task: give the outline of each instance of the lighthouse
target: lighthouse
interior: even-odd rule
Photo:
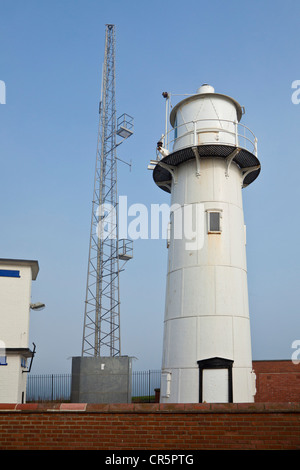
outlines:
[[[163,343],[160,399],[162,403],[199,403],[253,402],[255,393],[255,375],[252,369],[252,358],[247,279],[246,248],[246,229],[243,210],[242,190],[250,185],[260,173],[260,163],[257,157],[257,140],[252,131],[240,122],[246,110],[235,100],[227,95],[216,93],[212,86],[203,84],[194,95],[189,95],[173,107],[168,119],[171,125],[171,132],[166,131],[157,145],[157,158],[151,161],[151,167],[156,185],[171,195],[170,218],[168,233],[168,260]],[[170,99],[169,93],[163,93],[168,105]]]

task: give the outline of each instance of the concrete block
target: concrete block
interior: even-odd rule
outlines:
[[[132,358],[125,356],[119,356],[117,357],[72,357],[72,372],[71,403],[131,403],[132,375]]]

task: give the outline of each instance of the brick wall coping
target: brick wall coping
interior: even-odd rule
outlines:
[[[300,402],[294,403],[242,403],[210,404],[206,403],[188,404],[170,404],[148,403],[118,404],[98,404],[76,403],[39,403],[17,404],[10,403],[6,404],[0,403],[0,413],[28,412],[33,413],[73,412],[98,413],[149,413],[186,413],[253,413],[300,413]]]

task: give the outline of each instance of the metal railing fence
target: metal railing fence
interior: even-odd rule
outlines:
[[[27,379],[26,396],[26,401],[55,401],[70,400],[71,392],[71,374],[49,374],[47,375],[28,375]]]
[[[65,401],[69,401],[71,397],[71,384],[72,374],[67,374],[29,375],[27,378],[26,402]],[[139,398],[150,402],[155,394],[155,389],[160,387],[160,370],[148,370],[144,371],[132,371],[132,398]]]
[[[176,150],[190,146],[196,146],[201,144],[201,137],[205,135],[205,140],[202,144],[228,144],[228,139],[232,138],[232,144],[244,148],[257,156],[257,139],[253,132],[245,125],[235,120],[220,119],[214,118],[206,118],[181,123],[170,130],[164,135],[162,135],[163,145],[169,151],[176,142]],[[212,141],[207,140],[210,133],[212,137]],[[180,140],[183,140],[183,144],[180,146]]]
[[[147,371],[132,371],[132,397],[143,397],[146,401],[147,397],[149,402],[151,397],[155,395],[155,389],[160,388],[160,384],[161,370],[149,370]]]

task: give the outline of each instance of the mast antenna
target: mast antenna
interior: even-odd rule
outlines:
[[[105,50],[102,74],[101,97],[99,107],[99,122],[92,208],[86,292],[82,348],[82,356],[121,356],[120,319],[120,300],[119,275],[124,265],[133,255],[132,240],[119,240],[118,225],[117,176],[117,147],[133,133],[133,118],[125,113],[116,120],[115,76],[115,25],[107,24],[105,36]],[[123,137],[121,142],[117,142],[117,136]]]

